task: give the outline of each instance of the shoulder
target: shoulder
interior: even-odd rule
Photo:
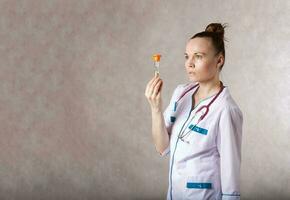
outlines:
[[[239,106],[230,93],[228,88],[226,86],[225,92],[221,105],[221,111],[220,109],[221,115],[224,115],[235,116],[243,120],[243,114]]]
[[[182,91],[184,91],[192,87],[198,83],[196,82],[190,82],[188,83],[181,83],[176,86],[175,90]]]
[[[178,84],[176,88],[183,89],[187,88],[189,86],[193,84],[191,83],[182,83]]]
[[[173,95],[175,97],[179,96],[192,87],[198,83],[195,82],[192,82],[188,83],[181,83],[176,86],[174,90]]]
[[[174,94],[178,94],[177,93],[179,94],[186,90],[192,83],[181,83],[177,85],[174,90]]]

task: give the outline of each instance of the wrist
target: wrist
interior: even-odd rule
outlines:
[[[151,111],[152,114],[161,114],[163,112],[161,111],[163,110],[159,109],[152,108]]]

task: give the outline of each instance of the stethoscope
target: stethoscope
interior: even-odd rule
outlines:
[[[209,109],[211,105],[217,98],[223,90],[225,87],[222,82],[221,80],[220,83],[221,86],[219,91],[210,102],[206,105],[201,106],[195,113],[194,115],[189,122],[190,123],[197,115],[197,113],[202,112],[202,113],[197,122],[195,125],[190,124],[189,129],[190,129],[188,132],[184,133],[186,129],[186,127],[182,132],[181,130],[177,138],[182,139],[180,140],[189,144],[189,141],[187,141],[183,138],[186,136],[191,132],[191,130],[194,130],[199,123],[205,118],[209,111]],[[174,112],[175,112],[179,101],[183,98],[182,97],[190,91],[200,85],[198,84],[196,84],[188,89],[184,92],[183,92],[175,103],[174,106]],[[199,87],[198,87],[193,94],[193,97],[197,91]],[[188,117],[186,121],[186,122],[184,123],[185,125],[188,119]],[[191,113],[192,109],[190,112]],[[210,98],[209,96],[208,98]]]

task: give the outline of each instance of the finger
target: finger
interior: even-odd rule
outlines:
[[[161,82],[158,93],[156,97],[156,98],[160,98],[162,91],[163,86],[163,82]]]
[[[159,99],[161,95],[161,92],[158,92],[158,94],[156,96],[157,99]]]
[[[154,88],[153,92],[153,96],[156,97],[157,93],[158,95],[160,84],[163,82],[159,81]]]
[[[160,79],[159,73],[158,75],[156,72],[153,78],[153,81],[150,83],[153,84],[155,83],[153,82],[157,80]]]
[[[153,78],[152,78],[150,82],[151,82],[151,83],[159,77],[160,76],[155,73]]]
[[[154,77],[147,83],[145,91],[145,94],[149,92],[148,91],[151,85],[155,79],[155,77]]]
[[[145,94],[149,92],[148,91],[151,86],[156,79],[157,76],[156,75],[147,83],[145,91]]]
[[[162,81],[160,80],[161,79],[157,80],[157,82],[153,84],[152,85],[150,88],[150,95],[152,96],[153,93],[154,95],[154,90],[156,86],[158,83],[158,82]]]
[[[150,84],[154,81],[156,77],[155,76],[149,81],[149,85]]]
[[[161,81],[159,92],[160,90],[160,94],[161,93],[163,86],[163,81]]]
[[[148,95],[152,95],[155,85],[156,85],[156,81],[157,81],[159,80],[154,80],[154,82],[150,85],[148,86],[148,90],[146,91],[150,94]]]
[[[158,81],[162,80],[157,76],[156,78],[151,85],[153,89],[155,86],[158,82]]]

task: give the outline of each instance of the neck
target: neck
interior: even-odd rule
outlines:
[[[202,99],[210,96],[216,94],[220,89],[221,85],[219,78],[215,78],[213,79],[201,82],[199,82],[199,87],[197,92],[197,96]]]

